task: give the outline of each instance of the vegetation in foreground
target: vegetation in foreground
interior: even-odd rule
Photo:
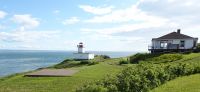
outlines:
[[[100,81],[95,82],[97,83],[88,84],[78,89],[77,88],[77,92],[147,92],[169,81],[178,77],[190,75],[198,73],[200,73],[200,58],[194,58],[196,54],[189,54],[185,56],[181,54],[165,54],[161,55],[143,54],[137,54],[129,58],[133,58],[128,62],[134,62],[141,63],[134,66],[130,66],[126,68],[121,72],[114,77],[109,77]],[[189,57],[193,57],[193,59],[189,59]],[[144,57],[142,59],[141,55],[142,56]],[[142,62],[146,61],[145,62],[145,63]],[[106,81],[103,80],[108,80]]]
[[[169,81],[178,77],[185,76],[193,74],[200,73],[200,53],[193,53],[189,54],[165,54],[161,55],[139,54],[134,55],[129,58],[119,58],[111,59],[100,56],[98,56],[93,60],[66,60],[56,65],[48,68],[56,68],[75,69],[80,71],[71,77],[39,77],[35,78],[29,77],[23,77],[23,74],[19,74],[11,76],[7,78],[0,79],[0,92],[14,92],[12,91],[19,92],[70,92],[74,91],[81,92],[136,92],[144,92],[149,91],[166,83]],[[158,92],[162,92],[162,88],[160,88]]]
[[[196,74],[194,75],[186,76],[178,78],[174,80],[170,81],[165,84],[160,86],[160,87],[154,89],[150,92],[200,92],[200,74]]]
[[[69,68],[67,63],[70,63],[74,62],[76,61],[67,62],[60,64],[59,63],[59,68],[72,69],[79,70],[79,72],[75,74],[71,77],[24,77],[24,74],[20,74],[14,75],[0,79],[0,92],[71,92],[75,91],[76,88],[83,85],[85,83],[92,82],[96,80],[99,80],[103,78],[109,74],[114,75],[118,73],[124,66],[120,66],[114,62],[118,62],[118,59],[100,59],[104,61],[97,63],[99,64],[91,65],[85,64],[81,66],[75,67],[77,66],[72,66],[69,64]],[[99,57],[95,59],[98,60],[99,60],[100,57]],[[64,64],[67,66],[62,66],[62,64]],[[53,67],[55,66],[51,67],[49,68],[55,68]]]

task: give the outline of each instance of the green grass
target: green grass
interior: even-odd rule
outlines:
[[[163,85],[159,87],[154,89],[154,90],[151,91],[154,92],[200,92],[200,74],[196,74],[194,75],[186,76],[177,78],[177,79],[170,81]]]
[[[94,81],[103,79],[106,75],[111,74],[115,75],[125,67],[130,66],[137,66],[137,64],[125,64],[119,65],[120,60],[123,59],[127,60],[127,57],[121,58],[108,59],[104,59],[100,57],[98,57],[93,60],[89,60],[92,62],[100,61],[101,62],[94,65],[84,64],[80,64],[81,61],[69,61],[71,62],[66,61],[60,64],[58,64],[54,66],[48,67],[51,68],[58,68],[73,69],[78,70],[80,71],[71,77],[23,77],[24,73],[19,74],[15,74],[11,76],[5,77],[0,79],[0,92],[72,92],[76,90],[76,88],[77,88],[83,85],[88,82],[94,82]],[[181,77],[171,81],[153,90],[153,92],[170,92],[172,91],[166,90],[171,87],[172,88],[170,85],[174,85],[176,87],[173,87],[175,91],[172,92],[177,92],[182,92],[182,88],[188,88],[189,91],[190,91],[191,88],[191,92],[195,92],[192,87],[194,87],[200,85],[200,84],[196,83],[200,81],[200,74],[196,74],[198,75],[194,75],[187,77]],[[172,61],[166,63],[186,62],[196,62],[200,61],[200,53],[194,53],[190,54],[183,54],[181,59],[171,62]],[[150,58],[149,61],[143,61],[146,62],[160,63],[164,63],[158,60],[163,58],[157,58],[159,59],[153,58],[158,61],[152,61]],[[181,82],[181,81],[181,80],[185,82]],[[188,91],[184,91],[187,92],[189,92]]]
[[[116,64],[115,63],[115,59],[108,59],[107,61],[94,65],[87,65],[79,67],[73,67],[68,69],[75,69],[80,71],[71,77],[23,77],[23,74],[15,75],[8,78],[3,78],[5,79],[0,80],[0,92],[70,92],[75,91],[76,88],[83,85],[85,83],[90,82],[104,78],[106,75],[111,74],[115,74],[120,71],[123,67]]]
[[[199,60],[200,56],[200,53],[191,53],[189,54],[168,54],[158,55],[147,59],[141,60],[138,61],[141,63],[151,63],[155,64],[164,63],[171,63],[176,62],[174,63],[179,62],[185,62],[186,61],[187,62],[193,60],[191,61],[198,60]]]

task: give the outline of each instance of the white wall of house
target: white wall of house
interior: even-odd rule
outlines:
[[[185,40],[185,48],[188,49],[192,48],[194,44],[194,40],[192,39],[189,39]]]
[[[163,41],[167,41],[169,43],[175,44],[179,44],[180,47],[180,42],[183,41],[185,41],[185,47],[182,49],[189,49],[193,47],[194,43],[194,40],[196,39],[172,39],[174,40],[170,39],[166,39]],[[155,49],[161,49],[161,45],[160,47],[161,43],[160,45],[161,41],[162,40],[152,40],[152,47]]]
[[[173,44],[180,44],[180,39],[174,39],[172,43]]]

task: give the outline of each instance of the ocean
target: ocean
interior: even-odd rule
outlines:
[[[25,72],[36,69],[53,65],[63,61],[64,60],[68,58],[72,58],[73,56],[74,51],[56,51],[38,50],[0,50],[0,77],[6,76],[9,75],[16,73]],[[107,55],[113,58],[128,56],[136,53],[134,52],[121,52],[103,51],[92,51],[90,52],[99,55]]]

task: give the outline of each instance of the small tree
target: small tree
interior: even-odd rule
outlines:
[[[200,52],[200,43],[198,43],[196,49],[192,52],[196,52],[196,53]]]

